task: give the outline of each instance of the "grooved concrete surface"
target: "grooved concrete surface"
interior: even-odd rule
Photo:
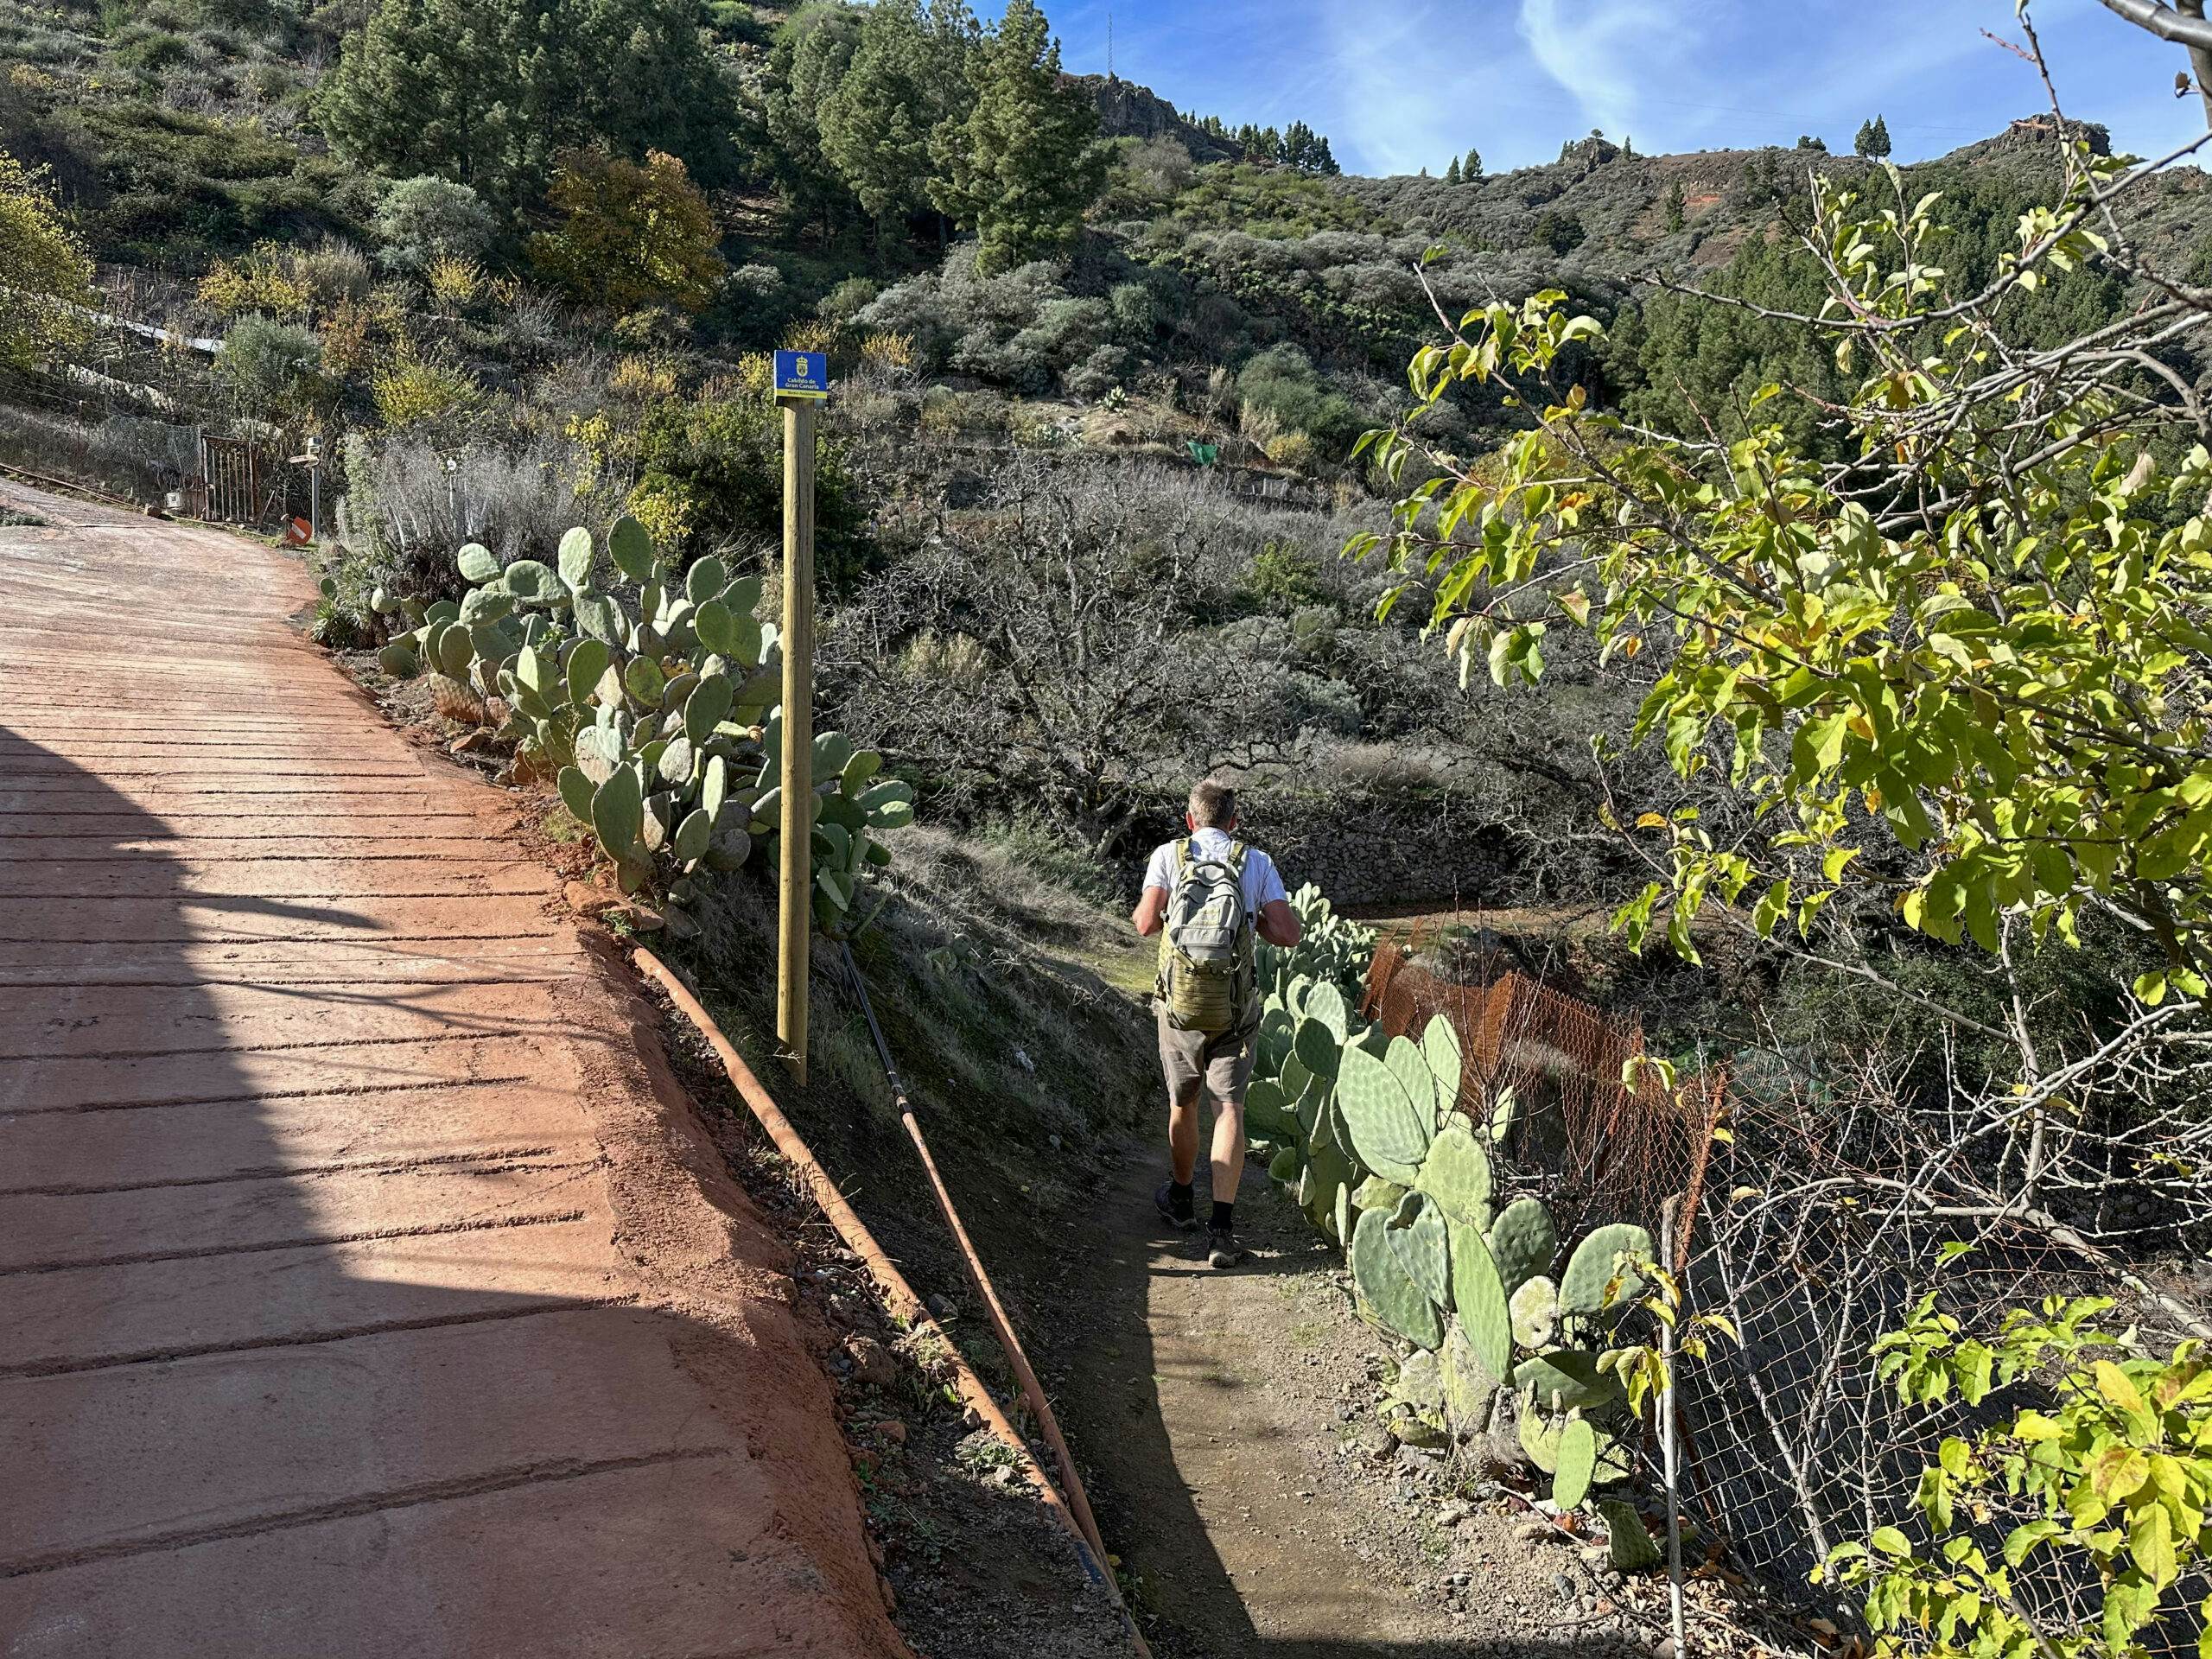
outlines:
[[[232,537],[129,517],[8,485],[0,493],[51,526],[0,530],[0,1654],[13,1659],[406,1656],[895,1656],[905,1651],[886,1618],[827,1389],[795,1328],[782,1249],[725,1176],[664,1063],[652,1014],[558,906],[551,876],[512,841],[505,798],[406,743],[285,621],[313,593],[296,564]]]

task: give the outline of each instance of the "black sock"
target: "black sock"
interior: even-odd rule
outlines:
[[[1228,1232],[1233,1230],[1233,1203],[1215,1199],[1212,1204],[1209,1230],[1218,1232]]]
[[[1169,1201],[1172,1211],[1178,1218],[1186,1220],[1192,1217],[1194,1211],[1194,1184],[1188,1182],[1177,1183],[1171,1179],[1169,1185]]]

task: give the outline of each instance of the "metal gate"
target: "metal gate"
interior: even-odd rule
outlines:
[[[257,526],[272,516],[265,470],[253,445],[247,440],[213,436],[203,431],[200,437],[200,475],[206,488],[205,518],[213,521]]]

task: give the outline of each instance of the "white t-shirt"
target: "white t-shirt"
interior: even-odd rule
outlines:
[[[1200,855],[1225,859],[1236,837],[1220,829],[1209,827],[1198,830],[1194,835],[1163,843],[1151,854],[1144,884],[1146,887],[1173,891],[1179,850],[1186,840],[1194,840]],[[1243,872],[1243,892],[1248,912],[1255,923],[1264,906],[1274,900],[1287,900],[1287,895],[1281,874],[1268,853],[1247,845]]]

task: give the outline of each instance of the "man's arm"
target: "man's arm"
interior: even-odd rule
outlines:
[[[1274,899],[1264,904],[1255,925],[1255,930],[1262,939],[1281,948],[1294,948],[1302,938],[1302,925],[1296,912],[1284,899]],[[1140,921],[1140,931],[1148,931]]]
[[[1168,896],[1167,890],[1162,887],[1147,886],[1131,917],[1134,925],[1140,937],[1152,937],[1160,931]]]

